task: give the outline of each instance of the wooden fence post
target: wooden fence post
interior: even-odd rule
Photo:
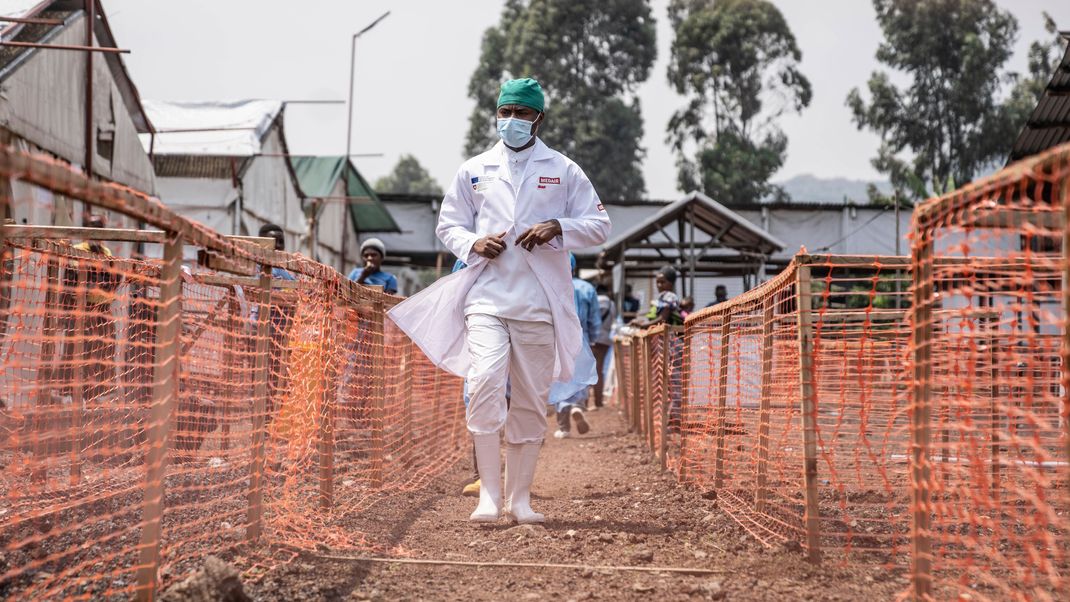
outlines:
[[[934,299],[934,290],[932,257],[933,253],[932,242],[924,231],[916,241],[912,253],[913,283],[913,306],[912,339],[914,369],[911,406],[911,483],[912,487],[911,572],[915,600],[930,599],[932,594],[930,491],[931,468],[930,463],[931,428],[932,355],[931,343],[933,326],[931,322]]]
[[[179,367],[181,343],[182,297],[182,282],[181,273],[183,242],[180,235],[173,233],[163,245],[163,261],[160,272],[159,298],[161,305],[158,312],[157,331],[158,354],[153,379],[153,396],[146,438],[149,446],[146,456],[146,474],[136,598],[148,601],[155,599],[158,571],[160,561],[161,521],[164,508],[164,481],[166,473],[170,432],[179,391]]]
[[[820,543],[820,520],[817,475],[817,426],[818,408],[816,376],[813,363],[814,346],[813,335],[810,267],[806,265],[799,265],[796,274],[796,284],[798,308],[798,337],[804,461],[805,507],[804,521],[807,534],[808,559],[816,564],[821,558]]]
[[[662,411],[661,422],[659,426],[661,436],[659,454],[661,470],[667,469],[667,463],[669,424],[672,408],[671,361],[672,355],[671,351],[673,339],[674,327],[667,326],[663,337],[662,354],[663,358],[662,365]]]
[[[82,475],[82,454],[85,437],[84,432],[84,368],[85,314],[87,307],[86,291],[81,289],[88,279],[85,270],[78,268],[74,293],[76,299],[74,320],[71,332],[73,347],[70,356],[73,364],[70,368],[72,401],[71,415],[70,484],[74,485],[81,481]]]
[[[727,395],[729,368],[731,315],[725,309],[721,314],[720,345],[720,352],[718,374],[718,384],[717,421],[715,456],[715,471],[714,488],[719,490],[723,487],[724,473],[724,463],[726,446]]]
[[[272,339],[271,320],[272,295],[271,266],[262,265],[258,285],[260,295],[256,329],[254,364],[254,384],[252,423],[252,440],[246,534],[246,542],[255,543],[262,534],[263,500],[263,482],[265,463],[266,414],[268,410],[268,398],[271,393],[270,380],[272,376],[270,359]]]
[[[757,482],[755,505],[757,512],[764,512],[768,496],[767,481],[769,450],[769,435],[771,416],[771,407],[774,365],[774,306],[775,294],[771,294],[763,300],[762,355],[760,404],[759,415]]]
[[[382,487],[384,482],[385,443],[384,430],[384,405],[385,401],[384,380],[385,361],[384,336],[384,327],[385,309],[382,301],[376,301],[373,305],[373,314],[371,318],[372,372],[371,376],[372,382],[372,398],[371,403],[372,413],[371,430],[372,434],[371,467],[371,486],[377,488]]]
[[[992,500],[998,508],[1001,492],[1001,451],[1000,430],[1002,419],[1002,414],[999,404],[1001,397],[999,389],[999,356],[997,347],[999,344],[998,319],[986,315],[984,321],[989,335],[986,339],[988,344],[990,392],[990,447],[991,459],[990,476],[992,483]],[[993,546],[998,541],[994,539]],[[991,297],[988,302],[991,306]]]
[[[403,347],[402,369],[400,373],[404,377],[398,384],[403,389],[399,392],[403,397],[402,436],[403,445],[402,456],[402,466],[408,468],[412,465],[415,452],[415,439],[413,430],[414,418],[414,406],[413,402],[415,379],[415,344],[405,335]]]
[[[679,420],[678,427],[680,435],[680,451],[679,478],[681,483],[687,482],[687,431],[686,427],[689,411],[691,387],[691,374],[692,370],[691,359],[692,344],[691,333],[686,325],[681,332],[682,344],[681,381],[681,396]]]
[[[640,384],[641,371],[639,358],[641,349],[642,341],[637,337],[632,336],[630,360],[632,365],[631,378],[632,393],[631,394],[632,400],[630,428],[630,432],[638,432],[640,427],[641,414],[642,394],[640,388]]]
[[[338,362],[332,361],[331,350],[336,345],[335,324],[342,321],[336,315],[338,308],[334,295],[329,292],[326,296],[327,316],[323,326],[321,345],[324,364],[322,377],[323,381],[317,410],[317,448],[319,471],[319,495],[321,508],[328,511],[333,504],[335,428],[337,389],[337,370]],[[339,353],[345,354],[344,349]]]
[[[628,418],[629,399],[625,371],[626,361],[624,357],[624,345],[621,339],[618,337],[614,339],[614,349],[615,377],[617,382],[616,395],[621,410],[624,414],[626,422]]]
[[[654,335],[650,335],[644,338],[644,358],[643,362],[646,386],[646,394],[647,400],[644,406],[646,412],[645,417],[645,426],[648,446],[652,454],[656,452],[654,422],[653,418],[655,401],[654,389],[653,385],[655,381],[653,371],[654,367],[653,362],[652,353],[654,346]]]
[[[221,450],[225,452],[229,449],[231,424],[230,409],[235,392],[241,395],[242,389],[236,376],[245,372],[238,369],[236,365],[242,356],[234,351],[237,346],[239,327],[239,309],[236,294],[229,288],[226,293],[227,301],[227,325],[224,337],[224,381],[223,385],[225,394],[221,396],[223,400],[221,407]]]
[[[35,398],[33,455],[34,459],[34,468],[31,474],[31,483],[35,486],[47,487],[47,457],[50,452],[50,444],[51,436],[46,437],[55,418],[51,394],[54,386],[57,320],[57,291],[62,285],[60,281],[58,260],[51,258],[47,261],[44,307],[45,314],[42,323],[42,342],[40,346],[39,365],[36,374],[36,394]]]
[[[1061,363],[1062,405],[1062,414],[1065,460],[1067,464],[1065,475],[1064,487],[1070,487],[1070,183],[1064,179],[1058,182],[1055,188],[1055,198],[1057,202],[1062,204],[1062,270],[1061,287],[1063,328],[1061,346],[1062,359]]]

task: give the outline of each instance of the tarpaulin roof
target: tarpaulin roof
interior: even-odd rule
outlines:
[[[155,155],[168,155],[253,156],[261,152],[261,142],[282,109],[283,102],[274,100],[207,101],[191,102],[154,101],[146,100],[144,106],[157,132],[154,145],[149,135],[142,135],[141,140],[146,149],[152,148]]]
[[[307,198],[330,198],[340,178],[345,178],[350,218],[353,222],[354,230],[358,232],[401,232],[393,217],[371,187],[351,162],[340,156],[295,156],[290,158],[302,194]],[[330,199],[330,202],[347,202],[342,199]]]

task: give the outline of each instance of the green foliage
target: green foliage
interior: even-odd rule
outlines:
[[[1024,77],[1018,74],[1012,74],[1014,87],[1005,105],[1012,123],[1019,129],[1025,125],[1050,80],[1058,67],[1065,48],[1063,38],[1059,33],[1059,29],[1051,14],[1043,13],[1046,31],[1050,37],[1048,41],[1035,41],[1031,44],[1028,55],[1028,74]]]
[[[685,189],[699,188],[722,203],[752,202],[779,190],[768,181],[784,162],[788,141],[775,123],[786,111],[800,112],[811,103],[812,93],[809,81],[798,68],[802,56],[792,32],[780,11],[768,0],[672,0],[668,11],[675,32],[667,78],[678,93],[688,97],[688,104],[673,115],[668,128],[668,138],[677,153],[679,185]]]
[[[443,194],[442,188],[413,155],[402,155],[391,173],[379,179],[374,187],[377,192],[403,194],[430,195],[439,195]]]
[[[644,128],[635,88],[648,77],[655,58],[655,23],[647,0],[507,0],[499,24],[484,33],[480,60],[469,82],[469,96],[477,101],[469,120],[469,130],[464,151],[467,156],[479,154],[497,142],[494,113],[500,82],[513,77],[535,77],[543,86],[548,99],[546,121],[539,134],[546,143],[579,163],[603,198],[640,198],[646,193],[640,165],[645,154],[640,144]]]
[[[1000,90],[1011,77],[1001,70],[1011,56],[1019,25],[1011,13],[998,9],[992,0],[873,0],[884,38],[877,52],[878,61],[906,76],[905,87],[894,85],[888,72],[873,72],[868,83],[868,103],[856,87],[846,99],[859,129],[867,128],[881,135],[881,144],[872,165],[887,176],[902,198],[917,200],[954,189],[956,184],[964,184],[1005,156],[1019,128],[1020,112],[1000,100]]]

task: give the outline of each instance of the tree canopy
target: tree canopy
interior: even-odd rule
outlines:
[[[582,167],[603,198],[641,198],[646,192],[640,164],[646,153],[641,145],[643,122],[635,88],[648,77],[656,55],[655,23],[647,0],[507,0],[499,24],[484,32],[480,60],[469,81],[469,96],[477,102],[470,117],[464,153],[469,156],[483,152],[497,141],[494,112],[500,83],[513,77],[533,77],[541,83],[548,97],[546,121],[539,135],[549,145],[567,155]]]
[[[882,70],[873,73],[868,83],[868,102],[856,87],[846,99],[859,129],[867,128],[881,135],[881,145],[872,163],[880,172],[887,174],[896,190],[906,198],[919,200],[963,184],[1004,158],[1024,120],[1021,115],[1023,99],[1000,100],[1005,83],[1014,78],[1002,69],[1011,56],[1019,25],[1013,14],[999,9],[992,0],[872,0],[884,38],[877,51],[877,60],[906,78],[903,87],[893,83],[893,76]]]
[[[1028,54],[1028,74],[1012,74],[1014,87],[1006,104],[1012,123],[1020,128],[1027,122],[1037,104],[1041,98],[1046,87],[1059,65],[1065,49],[1065,43],[1057,25],[1051,15],[1045,12],[1044,16],[1046,33],[1050,36],[1047,41],[1041,40],[1032,42]]]
[[[375,185],[375,191],[384,193],[442,195],[443,191],[441,187],[414,156],[406,154],[401,156],[391,173],[379,179]]]
[[[812,92],[808,79],[800,72],[801,53],[791,30],[780,11],[768,0],[672,0],[668,11],[675,33],[667,76],[675,90],[689,99],[687,105],[675,113],[668,126],[668,138],[677,154],[678,184],[683,190],[699,189],[721,202],[754,202],[767,195],[782,193],[768,181],[785,161],[788,140],[775,122],[787,111],[800,112],[811,102]]]

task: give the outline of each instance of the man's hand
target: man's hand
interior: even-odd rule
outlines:
[[[506,243],[504,239],[506,231],[499,234],[484,237],[478,240],[474,244],[471,251],[487,259],[494,259],[506,249]]]
[[[561,226],[557,220],[549,220],[535,225],[527,230],[518,237],[515,244],[529,251],[539,245],[547,243],[562,234]]]

